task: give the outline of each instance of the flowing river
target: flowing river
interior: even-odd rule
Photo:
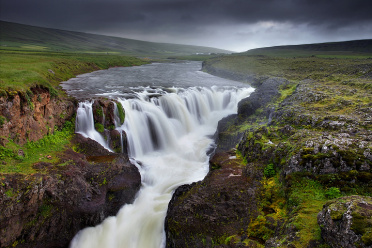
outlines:
[[[254,89],[245,84],[216,77],[200,71],[201,67],[201,62],[184,62],[182,63],[157,63],[143,66],[126,68],[116,68],[85,74],[63,83],[63,87],[71,95],[81,100],[77,115],[77,132],[93,139],[107,147],[105,140],[94,128],[91,106],[93,99],[101,96],[114,99],[120,102],[125,110],[125,121],[123,125],[116,125],[116,129],[126,131],[128,142],[128,152],[132,162],[136,164],[141,174],[142,185],[134,202],[123,206],[116,216],[109,217],[96,227],[90,227],[80,231],[71,242],[70,248],[157,248],[165,246],[164,220],[166,215],[167,207],[173,192],[178,186],[202,180],[208,172],[209,164],[209,157],[206,153],[214,146],[212,137],[216,130],[218,121],[224,117],[237,112],[237,105],[240,100],[249,96]]]

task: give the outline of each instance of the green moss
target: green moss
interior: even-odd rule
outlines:
[[[124,109],[121,103],[119,102],[117,102],[117,104],[118,112],[120,120],[120,124],[123,124],[124,123],[125,115]]]
[[[104,126],[103,125],[99,123],[95,123],[94,125],[96,130],[97,131],[101,133],[105,132],[104,131]]]
[[[276,173],[275,169],[273,164],[271,164],[273,163],[269,164],[265,167],[264,171],[264,175],[269,178],[274,176]]]
[[[103,113],[102,108],[98,108],[97,110],[96,108],[95,114],[100,117],[103,117]]]
[[[4,116],[0,115],[0,127],[2,127],[5,123],[7,120]]]
[[[331,209],[330,215],[333,221],[334,220],[341,220],[344,213],[346,212],[347,208],[342,204],[331,204],[329,207],[330,211]]]
[[[361,238],[363,242],[366,246],[368,246],[372,245],[372,228],[368,228]]]
[[[5,195],[9,197],[10,198],[14,197],[16,194],[13,190],[12,188],[8,190],[5,192]]]
[[[52,208],[53,208],[52,206],[47,204],[44,204],[39,207],[39,211],[40,215],[44,217],[45,218],[47,218],[51,216]]]
[[[336,198],[341,197],[341,193],[339,188],[335,187],[332,187],[330,188],[325,191],[325,195],[328,199],[332,199]]]

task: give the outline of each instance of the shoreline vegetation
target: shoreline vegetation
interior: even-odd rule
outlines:
[[[210,172],[204,180],[178,189],[170,204],[166,221],[167,247],[370,247],[372,243],[372,119],[372,56],[369,49],[365,52],[316,50],[288,47],[277,50],[264,49],[238,54],[219,56],[181,56],[171,55],[172,59],[203,59],[203,70],[214,75],[252,84],[257,90],[251,97],[239,104],[238,114],[221,121],[218,130],[218,149],[210,164]],[[131,66],[149,63],[149,60],[113,54],[87,54],[70,52],[44,51],[34,44],[19,50],[7,46],[0,49],[1,62],[0,67],[0,162],[0,247],[41,247],[45,246],[66,247],[76,232],[85,226],[94,225],[102,221],[102,216],[114,215],[122,204],[131,202],[140,184],[139,172],[129,164],[127,156],[110,155],[74,132],[74,118],[77,103],[62,90],[58,83],[80,74],[116,66]],[[237,175],[224,184],[224,177],[231,171]],[[91,149],[97,150],[99,157],[92,158]],[[345,219],[353,219],[352,224],[346,225]],[[109,106],[103,100],[100,106]],[[343,230],[342,237],[336,236]],[[35,128],[41,131],[36,135]]]

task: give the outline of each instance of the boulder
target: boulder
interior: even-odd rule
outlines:
[[[318,223],[321,229],[321,234],[326,243],[335,248],[351,248],[355,247],[368,248],[372,247],[372,197],[353,195],[355,196],[349,196],[343,197],[330,201],[324,205],[322,210],[318,215]]]

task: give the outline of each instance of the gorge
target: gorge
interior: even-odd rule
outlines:
[[[213,151],[213,137],[219,120],[226,116],[236,113],[238,101],[247,97],[254,89],[250,87],[242,88],[240,83],[216,78],[214,83],[225,86],[199,87],[205,83],[203,77],[211,81],[215,78],[194,69],[201,64],[189,63],[151,65],[157,73],[161,68],[172,67],[164,73],[176,76],[168,83],[178,85],[177,74],[188,74],[186,88],[166,88],[166,84],[156,87],[141,86],[139,81],[132,91],[121,93],[126,97],[130,96],[130,100],[119,97],[116,99],[125,110],[125,121],[122,126],[117,115],[114,129],[125,132],[128,142],[128,151],[132,161],[140,171],[142,180],[142,186],[133,204],[125,205],[119,212],[116,217],[109,217],[99,226],[81,231],[73,240],[70,247],[165,247],[164,221],[167,207],[173,191],[179,186],[202,180],[208,171],[209,163],[209,157],[206,153]],[[94,129],[94,123],[92,102],[80,103],[77,112],[77,132],[98,142],[108,149],[110,149],[106,139]],[[129,80],[132,68],[121,68],[122,72],[119,84],[124,81]],[[75,87],[84,88],[79,85],[79,78],[74,83]],[[117,91],[112,95],[101,93],[109,97],[114,98]],[[89,81],[91,76],[85,74],[84,79]],[[107,71],[100,80],[111,74]],[[124,90],[128,91],[127,86],[123,85]],[[107,83],[104,87],[112,88]],[[95,90],[102,92],[102,87]],[[115,113],[118,107],[115,103]],[[146,76],[152,75],[147,71]],[[198,75],[196,80],[193,75]]]
[[[370,94],[368,90],[368,67],[365,79],[357,78],[358,82],[366,80],[365,87],[354,83],[353,73],[366,59],[351,65],[349,60],[343,69],[351,81],[340,84],[336,79],[327,77],[325,82],[309,78],[307,74],[301,75],[300,81],[281,77],[271,77],[266,75],[234,74],[215,65],[212,59],[203,64],[203,69],[225,77],[251,82],[256,88],[254,92],[244,84],[214,77],[201,71],[199,62],[153,64],[130,68],[134,74],[121,67],[81,75],[63,84],[64,89],[78,100],[70,103],[75,107],[77,132],[57,162],[44,157],[32,166],[36,173],[24,175],[3,176],[0,187],[3,193],[1,223],[1,247],[66,247],[77,232],[82,229],[72,242],[71,247],[116,246],[123,243],[125,247],[151,247],[147,242],[151,241],[135,231],[140,229],[155,241],[155,246],[180,247],[294,247],[328,247],[325,242],[334,243],[337,247],[339,228],[346,225],[341,242],[346,247],[352,247],[356,243],[363,247],[370,245],[370,213],[371,171]],[[35,109],[24,104],[20,106],[40,123],[50,120],[59,123],[64,114],[44,117],[42,109],[48,109],[46,102],[38,100],[37,90],[31,89],[34,94],[31,100]],[[313,58],[263,60],[264,63],[281,61],[284,66],[289,62],[307,66],[315,60],[328,70],[335,68],[333,60]],[[218,141],[213,155],[210,145],[214,138]],[[166,211],[170,193],[178,187]],[[125,237],[114,230],[125,230],[131,237]],[[144,85],[139,84],[140,75],[152,75],[152,81],[146,76],[142,78]],[[123,87],[117,82],[128,79],[128,87]],[[356,218],[351,226],[344,221],[349,218]],[[142,213],[144,221],[135,217],[137,212]],[[21,139],[33,136],[25,132]],[[13,121],[7,121],[4,126],[8,128]],[[235,107],[226,105],[231,99]],[[132,228],[128,232],[125,219]],[[211,117],[212,124],[202,116]],[[162,225],[166,213],[164,234]],[[225,109],[218,114],[212,110]],[[176,68],[181,68],[181,77]],[[237,101],[249,95],[244,101]]]

